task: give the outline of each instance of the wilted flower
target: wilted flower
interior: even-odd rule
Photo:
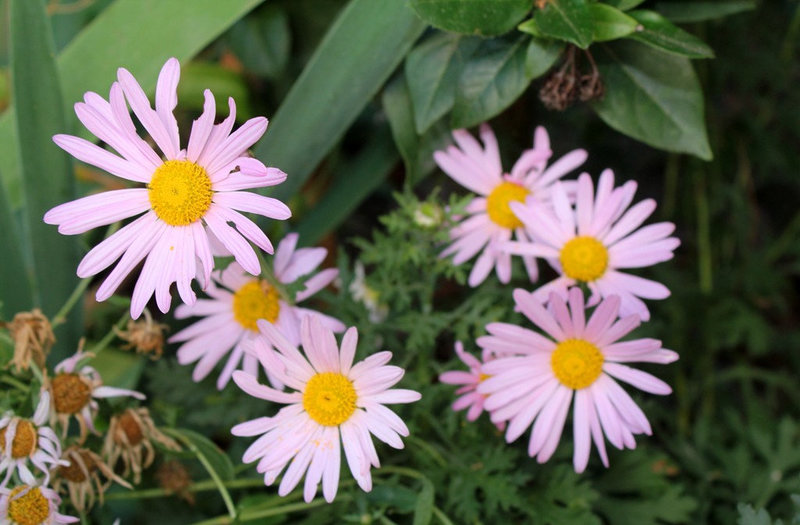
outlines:
[[[13,412],[7,412],[0,420],[0,473],[5,472],[5,476],[0,486],[6,486],[14,471],[18,471],[20,479],[26,484],[33,485],[36,481],[33,474],[26,464],[29,460],[45,477],[45,484],[48,483],[51,467],[65,463],[59,459],[61,452],[61,445],[59,439],[50,427],[44,425],[49,411],[50,398],[48,392],[42,391],[33,419],[27,419],[16,416]]]
[[[151,442],[155,441],[169,449],[180,450],[180,445],[157,429],[146,407],[128,409],[121,413],[112,417],[109,426],[103,446],[103,456],[107,458],[108,464],[113,468],[121,457],[124,465],[124,477],[133,471],[135,485],[140,482],[142,469],[151,465],[155,457],[155,451]]]
[[[357,342],[357,330],[351,327],[343,336],[340,351],[333,333],[314,317],[307,317],[302,320],[301,336],[305,357],[272,325],[262,320],[257,323],[266,339],[256,338],[252,350],[265,368],[273,371],[283,383],[296,391],[291,393],[279,391],[260,384],[255,377],[240,371],[234,372],[233,379],[239,387],[251,396],[286,405],[273,417],[263,417],[239,424],[232,429],[234,436],[261,436],[244,452],[243,461],[249,463],[258,460],[257,472],[264,473],[265,485],[271,485],[284,468],[288,466],[277,492],[283,497],[294,488],[305,473],[304,498],[307,503],[315,496],[320,481],[326,501],[332,502],[338,489],[342,445],[352,475],[363,490],[370,491],[372,487],[370,466],[380,466],[370,433],[396,449],[404,448],[401,436],[408,436],[409,430],[401,419],[384,404],[408,403],[420,400],[420,394],[411,390],[389,389],[404,376],[404,370],[394,366],[385,366],[393,354],[381,351],[353,366]]]
[[[127,481],[116,475],[110,467],[103,461],[101,457],[89,449],[71,446],[64,452],[62,459],[68,461],[70,465],[63,465],[56,469],[53,484],[55,490],[60,492],[65,484],[71,503],[80,513],[90,509],[98,498],[102,506],[104,493],[113,482],[130,489],[131,485]],[[101,481],[101,474],[106,479]]]
[[[572,150],[548,168],[547,163],[552,155],[548,134],[542,126],[535,130],[533,148],[522,153],[509,174],[503,171],[496,137],[488,125],[484,124],[479,128],[483,146],[469,133],[462,129],[453,131],[453,136],[459,147],[451,146],[445,151],[434,152],[435,162],[455,181],[478,195],[466,207],[467,217],[449,232],[453,243],[442,252],[442,256],[455,255],[452,263],[459,265],[469,260],[482,251],[470,273],[468,283],[474,287],[484,281],[494,267],[500,281],[507,284],[511,277],[511,255],[499,249],[500,245],[514,236],[521,241],[530,240],[522,224],[509,207],[509,203],[531,201],[544,204],[549,202],[552,184],[583,163],[588,156],[585,150]],[[538,274],[535,259],[524,255],[523,260],[531,280],[536,281]]]
[[[44,486],[39,486],[32,482],[30,484],[18,486],[12,489],[0,488],[0,522],[4,525],[59,525],[79,522],[78,518],[61,514],[57,511],[61,501],[57,493],[53,490]]]
[[[672,391],[667,384],[651,375],[623,364],[630,362],[670,363],[678,359],[677,353],[662,348],[660,340],[642,339],[617,342],[640,324],[640,317],[632,315],[618,319],[620,300],[615,296],[608,297],[595,309],[590,319],[586,321],[584,296],[579,288],[569,290],[569,310],[564,299],[553,292],[549,311],[530,293],[520,289],[514,290],[514,299],[518,310],[546,333],[549,338],[522,327],[505,323],[491,323],[486,327],[491,335],[478,338],[478,345],[491,351],[502,350],[516,355],[499,358],[484,365],[483,371],[493,376],[478,385],[477,392],[488,396],[484,406],[494,422],[507,421],[506,440],[511,443],[533,426],[527,453],[542,463],[549,459],[557,447],[573,397],[574,469],[581,473],[587,466],[592,440],[597,448],[604,465],[609,465],[603,435],[617,448],[635,448],[634,434],[651,434],[651,428],[646,416],[630,396],[613,378],[619,379],[649,393],[665,395]]]
[[[169,460],[160,464],[156,472],[155,476],[160,486],[170,493],[175,494],[190,504],[194,505],[195,499],[193,493],[188,490],[192,484],[192,478],[184,465],[179,460]]]
[[[133,349],[140,354],[149,354],[153,360],[159,359],[163,355],[164,337],[164,331],[168,329],[168,325],[154,322],[149,310],[145,309],[144,312],[145,319],[137,321],[129,320],[125,331],[115,329],[116,336],[129,343],[122,348],[126,349]]]
[[[108,101],[92,92],[85,93],[84,102],[75,104],[76,115],[86,128],[114,149],[118,155],[76,136],[55,135],[55,143],[77,158],[121,178],[147,186],[103,192],[57,206],[44,215],[45,222],[58,225],[60,234],[72,235],[138,215],[144,214],[97,245],[81,261],[76,273],[83,278],[95,275],[120,260],[97,290],[97,301],[109,298],[126,277],[142,260],[146,259],[132,295],[131,315],[136,320],[154,292],[159,310],[166,313],[171,303],[170,286],[175,282],[182,302],[193,305],[196,299],[190,283],[197,276],[205,287],[214,265],[209,241],[218,239],[248,273],[256,275],[260,272],[259,259],[247,240],[269,253],[273,251],[272,244],[257,225],[238,211],[254,213],[278,220],[288,219],[292,212],[278,200],[242,190],[277,185],[285,180],[286,174],[249,156],[246,151],[267,131],[267,118],[252,118],[231,134],[236,115],[233,99],[229,99],[230,115],[219,124],[214,124],[216,102],[211,92],[206,89],[203,114],[194,122],[186,149],[181,149],[178,126],[173,111],[177,104],[176,90],[180,74],[179,62],[172,57],[163,66],[157,82],[154,111],[136,79],[124,68],[118,69],[118,81],[112,84]],[[161,156],[138,135],[128,110],[128,104],[161,151]]]
[[[243,360],[243,370],[255,376],[259,373],[256,357],[244,353],[244,348],[258,333],[257,320],[263,319],[273,324],[294,346],[300,342],[300,321],[307,316],[315,316],[331,329],[337,332],[343,331],[345,327],[340,321],[316,311],[296,306],[332,282],[338,274],[338,269],[325,269],[311,276],[328,254],[325,248],[296,248],[298,234],[289,234],[279,243],[274,259],[272,274],[263,278],[255,278],[245,273],[241,266],[233,262],[223,272],[211,274],[213,281],[205,291],[211,298],[199,300],[194,306],[183,305],[176,309],[175,316],[180,319],[197,315],[205,318],[171,336],[169,342],[184,342],[176,353],[180,364],[188,364],[197,361],[192,378],[197,382],[206,377],[218,362],[230,352],[227,362],[217,380],[217,389],[223,389]],[[278,286],[290,284],[309,274],[304,289],[290,297],[284,296]],[[266,370],[271,382],[278,388],[282,387],[275,379],[270,370]]]
[[[0,326],[6,326],[14,343],[14,352],[12,363],[17,370],[27,370],[30,366],[31,359],[40,369],[44,368],[46,358],[56,339],[49,320],[37,307],[31,311],[17,313],[9,324],[0,322]]]
[[[62,436],[66,436],[71,417],[74,415],[80,426],[80,442],[85,441],[88,431],[97,434],[94,424],[94,419],[99,409],[96,399],[112,397],[127,396],[142,400],[146,397],[141,392],[102,385],[102,379],[97,371],[89,365],[78,366],[81,361],[94,355],[79,350],[73,356],[62,361],[55,368],[55,375],[49,382],[49,389],[52,393],[51,418],[51,424],[58,422],[62,430]]]

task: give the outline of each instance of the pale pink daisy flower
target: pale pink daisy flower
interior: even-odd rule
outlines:
[[[484,364],[493,359],[494,355],[492,351],[484,348],[480,360],[464,350],[462,342],[458,341],[455,345],[455,351],[460,360],[469,367],[469,371],[448,371],[440,374],[439,379],[443,384],[462,385],[454,392],[459,396],[452,405],[453,411],[467,410],[467,421],[475,421],[484,410],[485,395],[481,394],[476,391],[479,384],[490,377],[482,371]]]
[[[526,328],[504,323],[487,324],[488,335],[478,339],[479,346],[492,351],[514,352],[515,356],[502,357],[484,365],[483,370],[492,376],[478,386],[477,391],[488,396],[485,406],[494,422],[507,421],[506,440],[512,442],[533,426],[527,453],[542,463],[548,460],[556,449],[574,394],[573,429],[575,442],[573,460],[575,470],[580,473],[587,467],[592,439],[604,465],[609,466],[603,435],[618,449],[635,448],[634,434],[652,434],[650,424],[642,411],[614,378],[628,383],[648,393],[666,395],[672,392],[667,384],[651,375],[623,364],[631,362],[671,363],[679,358],[674,351],[663,349],[660,341],[653,339],[620,340],[642,322],[636,314],[618,319],[620,300],[615,295],[603,300],[586,323],[583,291],[572,287],[567,303],[554,292],[550,297],[550,312],[530,293],[518,288],[513,293],[517,308],[550,337],[546,337]]]
[[[243,370],[256,377],[258,373],[258,361],[255,356],[245,353],[244,349],[258,334],[257,320],[264,319],[273,324],[293,346],[300,344],[300,321],[310,315],[319,318],[325,326],[337,333],[346,328],[338,319],[296,305],[330,284],[338,275],[338,269],[325,269],[305,280],[305,288],[290,298],[275,285],[288,285],[300,278],[312,274],[325,259],[328,250],[320,247],[296,249],[298,235],[293,233],[286,236],[278,245],[274,259],[274,265],[269,278],[255,278],[249,275],[236,263],[231,263],[225,271],[212,273],[212,283],[205,291],[211,299],[200,299],[193,305],[181,305],[176,309],[175,317],[181,319],[193,316],[204,316],[201,320],[173,335],[168,342],[185,342],[177,351],[178,361],[183,365],[199,361],[193,372],[193,380],[199,381],[206,377],[218,362],[230,353],[225,366],[217,381],[218,389],[225,388],[233,372],[242,363]],[[282,388],[270,370],[266,370],[270,380],[276,387]]]
[[[600,177],[595,195],[591,177],[584,173],[578,179],[574,209],[570,204],[565,188],[556,183],[552,193],[552,208],[533,201],[523,204],[511,203],[511,208],[534,238],[534,242],[507,242],[503,248],[510,253],[546,258],[561,276],[536,290],[533,295],[543,303],[553,291],[566,299],[568,287],[584,282],[594,294],[588,303],[593,306],[602,298],[617,294],[621,300],[621,315],[638,314],[644,322],[650,319],[649,311],[642,299],[664,299],[670,295],[669,289],[657,282],[619,271],[623,269],[646,267],[671,259],[680,242],[676,237],[670,237],[676,227],[671,222],[661,222],[637,229],[655,210],[656,204],[653,199],[646,199],[629,208],[636,190],[636,182],[630,181],[614,190],[614,176],[612,170],[605,170]]]
[[[372,489],[371,466],[379,467],[379,461],[370,433],[397,450],[404,447],[401,437],[410,435],[407,425],[384,404],[416,402],[422,396],[417,392],[404,389],[389,389],[404,376],[404,370],[395,366],[385,366],[393,354],[389,352],[379,352],[353,365],[357,342],[357,331],[353,326],[344,333],[340,351],[333,333],[314,316],[302,319],[301,336],[305,358],[274,326],[263,320],[257,322],[264,337],[255,338],[253,350],[264,367],[273,371],[281,381],[296,391],[291,393],[279,391],[260,384],[255,377],[240,371],[234,372],[233,378],[237,385],[250,395],[273,402],[287,404],[274,416],[252,420],[233,427],[232,434],[239,436],[252,436],[263,434],[244,452],[243,461],[249,463],[258,460],[257,471],[264,474],[265,485],[271,485],[284,468],[288,465],[277,492],[283,497],[294,488],[305,473],[304,498],[307,503],[313,499],[321,480],[324,498],[329,502],[333,501],[338,488],[341,445],[353,476],[364,492]],[[273,351],[265,339],[278,350]]]
[[[51,469],[58,465],[68,465],[67,461],[61,460],[61,442],[51,428],[45,425],[48,416],[50,404],[50,397],[48,391],[42,391],[34,416],[30,419],[22,418],[9,411],[0,418],[0,473],[6,472],[0,487],[5,487],[15,470],[24,484],[35,484],[35,477],[27,465],[28,461],[44,474],[46,484],[49,479]]]
[[[45,486],[31,482],[27,484],[18,486],[12,489],[0,488],[0,522],[4,525],[61,525],[78,522],[78,518],[59,513],[58,508],[61,503],[61,498],[55,491]]]
[[[118,81],[112,84],[108,101],[94,92],[87,92],[83,102],[75,104],[76,114],[86,128],[116,151],[117,155],[79,137],[58,134],[54,138],[55,143],[78,159],[124,179],[147,185],[143,187],[103,192],[57,206],[44,215],[45,222],[58,225],[59,232],[68,235],[79,234],[94,228],[143,214],[92,249],[79,264],[76,274],[83,278],[95,275],[120,260],[96,292],[97,301],[108,299],[140,261],[146,259],[132,296],[131,315],[137,319],[153,293],[160,311],[167,312],[171,301],[170,286],[174,282],[183,303],[193,304],[196,299],[190,283],[196,277],[206,286],[214,264],[209,238],[216,238],[250,274],[260,273],[259,259],[247,240],[269,253],[274,251],[270,241],[257,225],[238,211],[249,212],[280,220],[290,217],[290,210],[278,200],[242,190],[270,186],[283,182],[287,175],[248,156],[247,150],[266,132],[267,118],[252,118],[231,134],[235,118],[235,103],[229,98],[230,116],[215,126],[215,101],[211,91],[205,90],[204,112],[193,124],[186,149],[181,149],[177,124],[173,111],[177,103],[176,90],[180,73],[179,61],[171,57],[163,66],[157,82],[154,111],[141,87],[130,73],[121,67],[118,71]],[[128,104],[160,150],[160,155],[138,135],[128,109]]]
[[[499,280],[506,284],[511,278],[511,255],[499,249],[500,243],[510,240],[514,236],[521,241],[531,241],[522,224],[509,207],[509,203],[531,200],[547,204],[553,183],[583,163],[587,157],[586,151],[581,149],[572,150],[548,168],[547,163],[552,155],[548,133],[542,126],[535,129],[533,149],[525,150],[508,174],[503,172],[496,136],[486,123],[479,128],[483,146],[468,132],[462,129],[453,131],[453,137],[458,145],[434,153],[434,158],[439,167],[455,181],[478,195],[466,207],[467,216],[449,232],[453,243],[443,251],[442,256],[455,255],[452,263],[459,265],[471,259],[483,249],[469,275],[468,284],[474,287],[484,281],[494,267]],[[523,260],[530,279],[536,281],[538,274],[535,258],[524,256]]]
[[[72,356],[63,360],[55,366],[55,376],[49,381],[49,390],[52,394],[52,402],[50,408],[50,418],[51,424],[60,423],[63,438],[67,435],[70,420],[74,416],[79,424],[80,432],[79,441],[84,442],[89,430],[94,434],[98,434],[94,424],[94,420],[99,410],[97,399],[126,396],[141,400],[145,400],[145,395],[137,391],[103,385],[102,377],[93,367],[81,363],[94,355],[80,350]]]

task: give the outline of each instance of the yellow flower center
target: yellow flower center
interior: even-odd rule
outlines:
[[[489,195],[487,199],[487,211],[490,219],[499,226],[510,229],[522,227],[522,223],[516,216],[509,207],[509,203],[513,201],[523,202],[530,193],[528,189],[521,185],[513,182],[503,182],[496,187]]]
[[[568,339],[558,344],[551,356],[551,367],[556,377],[564,386],[577,390],[590,386],[601,374],[604,360],[603,356],[599,349],[593,344],[581,339]]]
[[[150,205],[161,220],[172,226],[186,226],[200,219],[206,212],[211,205],[213,193],[209,176],[204,168],[188,160],[171,160],[165,162],[156,169],[148,185]]]
[[[82,380],[78,374],[72,373],[59,373],[52,381],[52,389],[54,406],[57,413],[66,414],[75,414],[84,408],[89,402],[91,398],[91,388]]]
[[[480,383],[491,377],[490,375],[484,373],[480,373],[479,376],[478,383]]]
[[[11,455],[12,459],[19,459],[32,456],[37,449],[38,436],[36,428],[33,423],[27,420],[19,420],[11,447]],[[7,444],[6,439],[7,426],[0,430],[0,455],[3,455]]]
[[[574,238],[567,242],[561,250],[559,258],[565,275],[573,279],[586,282],[594,281],[605,273],[608,263],[608,251],[602,243],[593,237],[587,236],[582,236]]]
[[[352,382],[342,374],[330,372],[315,374],[308,382],[303,397],[303,406],[305,410],[314,421],[325,426],[336,426],[348,420],[355,410],[357,397]]]
[[[263,280],[254,280],[244,285],[234,294],[233,303],[233,310],[236,321],[245,328],[254,332],[258,332],[257,320],[264,319],[273,324],[277,320],[280,310],[279,295],[276,289]]]
[[[12,523],[23,525],[40,525],[46,522],[50,515],[50,508],[48,499],[42,493],[38,487],[31,488],[26,485],[22,485],[12,490],[9,495],[7,514]],[[27,489],[30,489],[19,497],[18,495]]]

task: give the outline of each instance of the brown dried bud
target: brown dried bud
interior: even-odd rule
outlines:
[[[170,460],[162,463],[159,467],[156,473],[156,478],[160,486],[167,491],[180,497],[192,505],[196,502],[193,493],[188,490],[192,483],[192,479],[189,473],[182,463],[176,460]]]
[[[31,312],[21,312],[16,314],[10,323],[0,323],[0,325],[7,328],[15,344],[12,363],[18,371],[29,369],[31,359],[40,369],[44,368],[46,357],[56,340],[49,319],[36,307]]]
[[[140,321],[129,320],[125,331],[115,330],[118,337],[119,337],[130,344],[123,346],[124,349],[134,349],[138,354],[151,354],[151,359],[156,360],[162,356],[164,343],[164,331],[169,328],[167,325],[154,322],[148,310],[144,310],[145,319]]]

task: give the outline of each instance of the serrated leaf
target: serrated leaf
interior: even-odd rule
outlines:
[[[527,37],[519,36],[512,38],[491,39],[483,41],[463,70],[459,84],[451,119],[452,128],[468,127],[487,120],[496,115],[513,103],[530,84],[531,78],[526,72]]]
[[[685,58],[660,52],[633,42],[619,42],[599,46],[595,57],[606,86],[606,93],[603,99],[592,104],[593,108],[608,125],[621,132],[655,147],[671,151],[691,153],[705,160],[712,158],[704,121],[704,103],[700,84],[689,60]]]
[[[737,509],[739,513],[739,517],[737,521],[737,525],[773,525],[773,522],[768,512],[764,508],[756,510],[749,504],[739,503]]]
[[[538,29],[543,35],[572,43],[585,50],[591,44],[593,35],[593,25],[592,16],[586,0],[549,0],[544,9],[537,10],[534,16]]]
[[[269,131],[254,149],[256,157],[269,160],[270,165],[280,168],[288,174],[288,179],[270,194],[285,201],[299,190],[313,170],[349,127],[399,64],[425,27],[404,2],[376,2],[372,0],[352,0],[338,16],[270,122]]]
[[[564,49],[563,42],[551,40],[545,40],[537,38],[532,38],[527,50],[526,57],[526,74],[532,80],[546,73],[558,59],[561,55]]]
[[[59,234],[55,228],[44,223],[42,218],[47,210],[74,197],[74,187],[71,164],[67,155],[52,142],[51,137],[65,129],[64,111],[58,74],[54,57],[54,46],[48,18],[42,1],[13,0],[10,11],[10,38],[14,117],[13,122],[19,142],[19,162],[25,205],[23,209],[21,246],[29,251],[26,258],[33,269],[31,277],[33,304],[41,308],[45,315],[53,317],[65,302],[79,281],[74,272],[78,261],[76,243],[68,237]],[[73,350],[80,336],[83,312],[78,308],[70,313],[69,322],[61,327],[59,353]]]
[[[608,41],[618,39],[633,33],[638,24],[637,20],[629,16],[618,9],[602,3],[596,3],[589,6],[593,22],[593,41]]]
[[[641,24],[641,30],[637,30],[628,37],[630,38],[667,52],[691,58],[713,58],[714,54],[712,49],[700,39],[676,26],[659,14],[653,11],[643,10],[638,10],[627,13]]]
[[[410,0],[410,5],[422,20],[438,28],[453,32],[471,35],[491,36],[500,35],[509,31],[531,10],[531,0]]]
[[[715,19],[755,9],[756,5],[755,0],[720,0],[712,1],[692,0],[694,1],[674,2],[657,2],[654,9],[665,17],[676,23],[692,23]]]
[[[417,498],[414,512],[413,525],[428,525],[432,519],[434,500],[434,487],[432,482],[426,478],[422,478],[422,488]]]
[[[479,43],[479,39],[443,33],[428,40],[410,52],[405,63],[405,73],[413,105],[414,119],[417,133],[422,134],[435,122],[451,109],[454,104],[457,84],[465,62],[472,54]]]

